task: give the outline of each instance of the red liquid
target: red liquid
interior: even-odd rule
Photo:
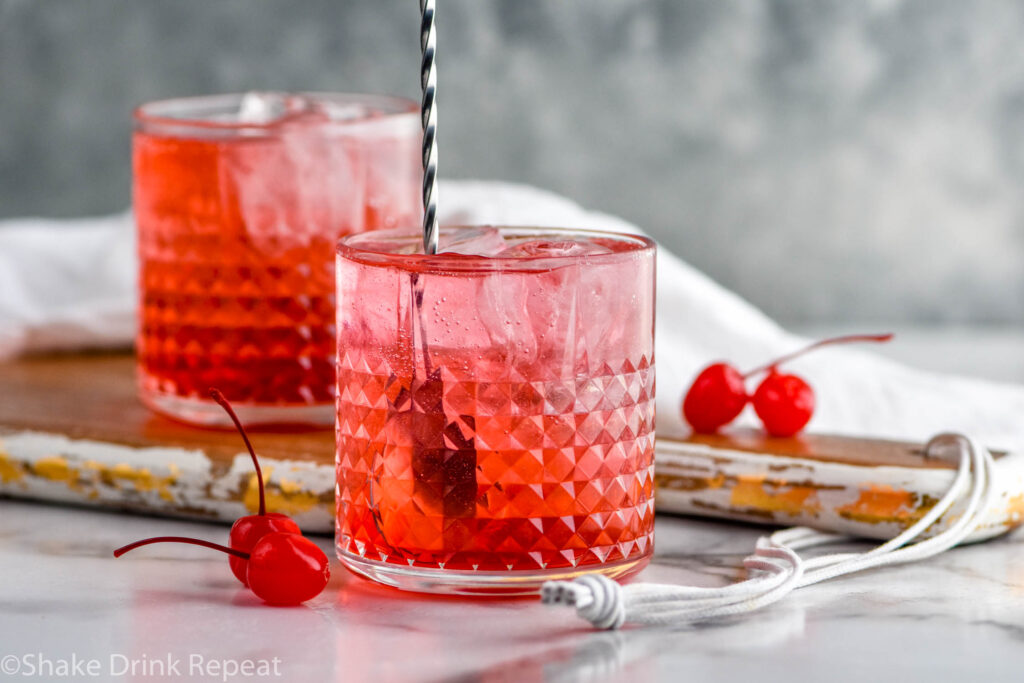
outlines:
[[[403,269],[339,258],[338,467],[338,547],[340,554],[405,567],[504,572],[570,570],[645,559],[652,551],[654,432],[653,303],[653,251],[640,255],[620,254],[604,260],[582,256],[565,267],[508,268],[460,272],[456,269],[478,257],[450,257],[455,272],[409,257]],[[543,257],[546,250],[567,251],[564,243],[536,240],[507,248],[514,258]],[[599,237],[576,247],[606,254],[625,249]]]
[[[134,135],[134,207],[138,226],[140,265],[140,321],[137,349],[143,397],[166,396],[206,400],[209,386],[218,387],[233,403],[282,406],[331,403],[334,392],[334,246],[341,235],[399,225],[417,225],[420,217],[417,135],[370,138],[325,133],[314,127],[294,124],[274,135],[212,139],[173,138],[139,132]]]
[[[653,522],[653,369],[643,363],[639,369],[572,382],[492,383],[400,377],[347,371],[339,371],[339,516],[342,527],[342,548],[362,557],[406,565],[489,571],[556,569],[615,562],[644,556],[649,552]],[[613,392],[617,399],[600,400],[593,411],[577,414],[579,394]],[[545,396],[566,401],[557,411],[545,410]]]

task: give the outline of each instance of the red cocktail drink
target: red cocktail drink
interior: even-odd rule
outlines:
[[[642,237],[581,231],[476,228],[441,231],[441,254],[424,256],[418,236],[394,232],[372,233],[342,239],[338,252],[337,545],[344,564],[377,580],[413,590],[516,593],[535,590],[543,580],[594,571],[621,577],[642,568],[652,551],[654,422],[654,244]]]
[[[141,398],[154,409],[194,423],[224,424],[224,413],[208,398],[209,387],[220,388],[246,422],[329,423],[333,420],[334,356],[334,247],[341,235],[413,223],[421,216],[417,104],[405,100],[367,96],[253,94],[195,98],[150,103],[137,110],[133,146],[135,215],[138,227],[140,315],[137,346]]]

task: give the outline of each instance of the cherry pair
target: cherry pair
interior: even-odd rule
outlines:
[[[718,362],[707,367],[699,373],[685,396],[682,409],[685,418],[696,433],[713,433],[734,420],[749,402],[753,404],[755,411],[769,434],[778,437],[788,437],[799,433],[811,419],[815,406],[815,395],[810,385],[797,375],[778,372],[778,366],[810,351],[828,345],[856,342],[885,342],[893,338],[892,334],[874,335],[851,335],[825,339],[744,374],[728,363]],[[745,383],[748,378],[762,373],[768,373],[752,396],[747,393]]]
[[[251,456],[257,476],[259,491],[259,514],[241,517],[233,524],[229,537],[229,547],[197,539],[182,537],[156,537],[137,541],[114,551],[114,556],[119,557],[130,550],[155,543],[172,542],[192,544],[219,550],[228,554],[231,570],[239,581],[267,603],[277,605],[297,605],[320,594],[330,577],[328,557],[316,544],[304,537],[298,525],[288,515],[266,512],[264,480],[258,458],[240,421],[228,402],[218,390],[210,389],[211,397],[225,409],[237,428]]]

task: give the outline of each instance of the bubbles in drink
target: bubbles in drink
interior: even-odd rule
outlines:
[[[338,262],[340,314],[338,379],[339,547],[343,555],[402,566],[486,571],[571,569],[641,561],[649,555],[653,518],[654,371],[652,342],[654,258],[650,249],[634,258],[617,254],[648,248],[646,243],[624,237],[485,227],[441,232],[441,248],[459,251],[428,258],[361,257],[344,251]],[[348,243],[392,254],[412,244],[422,254],[420,235],[410,232],[404,237],[358,236]]]

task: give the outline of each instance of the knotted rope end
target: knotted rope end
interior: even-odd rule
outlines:
[[[605,629],[618,629],[623,625],[626,619],[622,588],[618,583],[602,575],[594,574],[579,577],[571,581],[548,581],[541,586],[541,600],[543,604],[554,605],[563,605],[575,607],[579,616],[598,628]]]

